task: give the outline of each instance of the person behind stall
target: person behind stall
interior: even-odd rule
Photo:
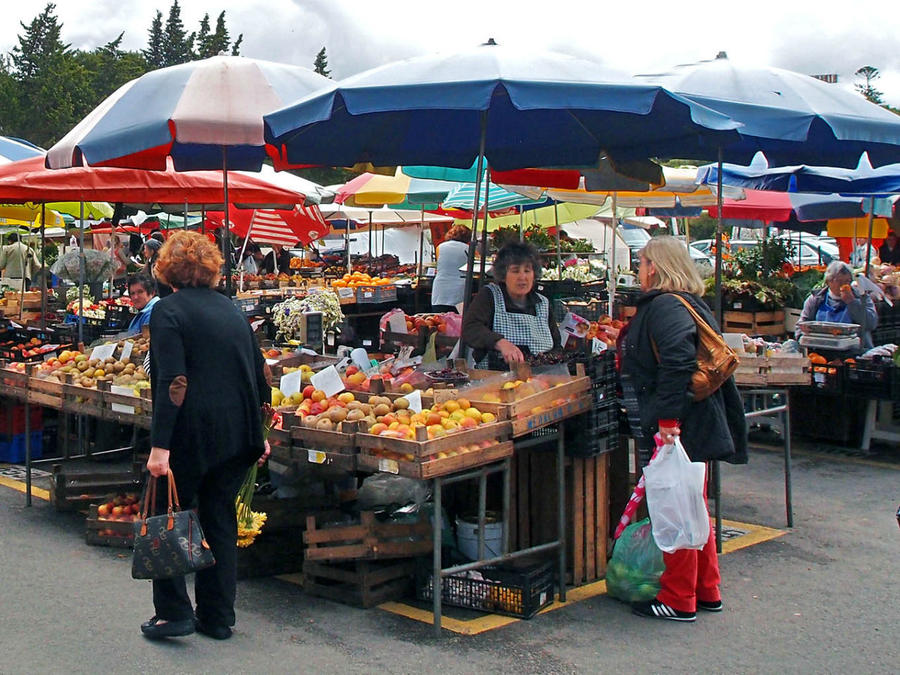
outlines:
[[[129,324],[127,331],[130,335],[140,333],[144,325],[149,325],[152,311],[159,299],[156,294],[156,284],[152,278],[143,274],[136,274],[128,277],[127,282],[128,295],[137,313]]]
[[[861,294],[851,286],[852,270],[848,264],[839,260],[831,262],[826,269],[824,277],[825,287],[812,292],[805,302],[796,329],[796,337],[809,332],[809,326],[804,326],[803,322],[816,321],[859,324],[862,351],[873,347],[872,334],[877,325],[878,315],[872,298],[866,294]]]
[[[140,627],[149,640],[188,635],[196,631],[216,639],[229,639],[234,623],[237,568],[237,527],[235,499],[244,477],[254,461],[264,462],[270,450],[262,435],[261,405],[270,402],[270,387],[265,377],[263,357],[248,322],[231,300],[215,291],[223,260],[215,245],[199,233],[180,231],[172,234],[160,252],[157,267],[160,275],[176,292],[156,304],[151,316],[150,376],[153,406],[150,452],[146,467],[155,478],[174,474],[181,505],[188,509],[196,499],[197,515],[217,563],[196,573],[194,583],[195,607],[189,599],[184,576],[153,581],[154,616]],[[165,484],[159,486],[157,507],[165,501]]]
[[[679,437],[692,462],[722,460],[734,463],[745,463],[747,459],[746,423],[740,394],[732,377],[708,397],[699,401],[693,400],[690,390],[691,377],[697,369],[697,324],[675,293],[688,301],[707,324],[720,332],[712,313],[701,299],[704,285],[683,243],[670,236],[658,236],[648,241],[640,254],[639,280],[642,293],[637,302],[636,314],[621,331],[604,326],[606,332],[617,339],[617,352],[624,403],[642,465],[649,463],[657,432],[666,444]],[[701,550],[683,550],[663,554],[665,569],[660,579],[660,590],[655,599],[632,605],[633,613],[646,617],[687,622],[695,620],[697,609],[713,612],[721,611],[720,579],[714,531],[711,526],[708,540]]]
[[[258,244],[252,241],[248,241],[244,252],[244,256],[241,263],[241,269],[248,274],[260,274],[264,273],[260,267],[264,257]]]
[[[464,225],[456,225],[447,232],[446,239],[436,248],[437,268],[432,284],[431,302],[433,312],[457,312],[456,306],[463,301],[465,289],[465,276],[459,269],[465,265],[468,259],[468,250],[471,237],[471,229]]]
[[[272,255],[274,259],[274,263],[278,273],[290,274],[290,261],[293,256],[291,254],[289,250],[282,245],[277,243],[273,243],[273,248]]]
[[[19,240],[19,235],[13,231],[7,238],[8,244],[0,248],[0,270],[2,270],[2,276],[12,279],[23,279],[25,288],[29,288],[32,274],[42,266],[34,250]]]
[[[172,293],[172,288],[159,279],[156,272],[156,268],[159,252],[163,245],[159,240],[151,235],[144,243],[142,253],[145,263],[143,270],[143,274],[154,280],[157,290],[157,295],[161,298],[166,297]]]
[[[473,349],[475,362],[480,368],[488,368],[493,352],[509,365],[525,362],[527,352],[534,355],[559,347],[561,343],[559,330],[550,308],[550,301],[534,289],[542,267],[537,250],[530,244],[515,242],[503,246],[493,260],[493,276],[495,281],[482,288],[473,300],[463,318],[462,341]]]
[[[882,264],[888,264],[896,266],[900,264],[900,244],[897,233],[891,230],[887,235],[879,250],[879,257]]]

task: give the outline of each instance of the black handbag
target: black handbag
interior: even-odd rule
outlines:
[[[181,510],[173,475],[170,470],[168,474],[168,502],[167,513],[160,515],[152,515],[156,499],[157,478],[151,475],[145,494],[140,519],[134,522],[134,543],[132,577],[136,579],[166,579],[182,576],[215,565],[215,559],[205,539],[196,513],[192,510]]]

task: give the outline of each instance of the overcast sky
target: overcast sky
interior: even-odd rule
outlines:
[[[441,3],[423,0],[181,0],[182,19],[188,32],[196,30],[203,15],[209,12],[212,23],[223,8],[232,38],[243,32],[242,55],[311,67],[316,53],[325,45],[333,78],[344,77],[390,61],[436,51],[449,51],[493,38],[499,43],[557,50],[599,60],[612,67],[630,73],[656,72],[677,64],[713,58],[718,51],[726,51],[731,60],[748,65],[770,65],[808,74],[837,73],[842,87],[861,81],[852,74],[863,65],[877,66],[883,76],[874,83],[889,104],[900,108],[900,13],[886,0],[854,0],[837,6],[820,0],[764,0],[697,3],[648,0],[558,0],[554,3],[520,0],[459,0]],[[143,49],[156,9],[166,18],[172,0],[57,0],[56,14],[62,24],[62,39],[74,48],[90,50],[116,38],[123,31],[125,49]],[[29,23],[46,6],[46,0],[6,0],[0,9],[0,53],[9,52],[22,32],[20,22]]]

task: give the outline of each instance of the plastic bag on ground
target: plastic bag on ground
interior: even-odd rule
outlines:
[[[370,510],[382,508],[397,508],[412,504],[420,506],[427,500],[430,495],[429,482],[385,473],[378,473],[364,479],[362,485],[358,491],[357,501],[360,508],[364,510]]]
[[[704,493],[706,464],[701,462],[691,462],[678,437],[672,444],[662,446],[655,457],[644,469],[646,496],[654,539],[661,550],[668,553],[683,549],[702,549],[709,537],[710,523]]]
[[[650,520],[645,519],[628,526],[617,540],[607,568],[606,579],[607,592],[609,596],[629,603],[647,601],[655,598],[660,588],[659,580],[664,569],[664,565],[662,553],[655,543],[652,535]]]

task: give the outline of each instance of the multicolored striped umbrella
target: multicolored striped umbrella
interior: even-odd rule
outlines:
[[[114,92],[49,150],[47,160],[49,169],[84,165],[166,170],[166,157],[172,157],[176,171],[211,169],[259,170],[265,156],[262,116],[333,82],[305,68],[236,56],[216,56],[210,58],[155,70],[127,83]]]
[[[365,173],[347,182],[336,191],[334,202],[353,207],[369,207],[387,205],[402,209],[417,209],[436,210],[455,185],[453,182],[409,177],[399,166],[392,177],[373,173]]]

